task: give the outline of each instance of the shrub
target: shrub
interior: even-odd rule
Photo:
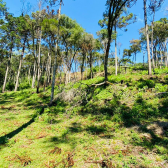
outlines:
[[[166,92],[168,88],[167,85],[162,85],[161,83],[157,83],[155,86],[155,91],[162,92]]]
[[[22,90],[27,89],[31,87],[28,81],[21,83],[19,86],[18,90]]]
[[[12,91],[13,89],[14,91],[15,86],[13,82],[12,83],[11,81],[7,83],[6,86],[6,90]]]
[[[165,82],[168,83],[168,75],[164,77]]]
[[[151,80],[146,80],[140,79],[138,84],[138,88],[144,88],[144,86],[148,86],[148,88],[154,88],[155,86],[155,82]]]
[[[93,69],[93,72],[99,72],[99,66],[95,66]],[[102,64],[100,67],[100,72],[103,72],[104,70],[104,66]]]

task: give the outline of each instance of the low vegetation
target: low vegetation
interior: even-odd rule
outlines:
[[[56,92],[56,96],[52,106],[48,105],[50,98],[50,87],[47,88],[45,92],[36,93],[34,89],[24,89],[17,92],[6,92],[0,94],[0,120],[1,124],[0,131],[0,151],[1,155],[0,162],[0,167],[46,167],[51,168],[60,167],[72,167],[76,168],[87,167],[106,167],[110,168],[114,167],[122,167],[126,168],[131,167],[161,168],[168,167],[168,104],[168,80],[167,69],[161,70],[157,69],[155,75],[150,76],[145,75],[145,70],[141,70],[138,74],[131,70],[127,74],[115,76],[113,75],[109,76],[109,82],[112,84],[99,86],[91,85],[104,81],[104,76],[68,84],[67,86],[61,85],[55,87]]]

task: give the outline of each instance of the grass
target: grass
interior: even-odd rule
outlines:
[[[168,120],[167,105],[168,99],[167,94],[157,94],[160,92],[167,92],[167,74],[159,74],[149,77],[146,75],[129,73],[125,75],[109,76],[109,81],[114,85],[95,87],[90,87],[91,84],[99,83],[103,81],[104,77],[98,77],[93,79],[75,83],[71,83],[65,87],[61,86],[63,88],[56,87],[56,95],[61,92],[65,94],[62,98],[58,96],[52,107],[46,106],[50,99],[50,88],[36,95],[35,90],[27,89],[16,92],[7,92],[0,95],[0,151],[1,155],[0,160],[0,167],[12,167],[16,168],[23,167],[46,167],[50,168],[59,167],[74,167],[78,168],[85,167],[91,168],[102,167],[144,167],[148,168],[168,166]],[[70,99],[64,98],[71,93]]]

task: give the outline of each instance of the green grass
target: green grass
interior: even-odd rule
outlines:
[[[0,167],[10,167],[17,168],[26,166],[35,168],[42,167],[58,168],[69,167],[81,168],[82,167],[124,167],[143,167],[150,168],[157,167],[168,166],[166,160],[168,161],[168,120],[167,105],[168,99],[167,94],[156,94],[160,92],[167,92],[167,74],[160,75],[159,73],[151,78],[145,75],[139,74],[129,73],[125,75],[109,76],[109,80],[113,85],[105,86],[91,87],[91,84],[100,83],[105,79],[101,76],[93,79],[75,83],[71,83],[65,87],[62,85],[56,88],[55,96],[63,90],[65,95],[78,89],[76,96],[72,96],[68,102],[63,99],[65,98],[57,97],[52,107],[47,106],[50,99],[50,87],[47,88],[46,92],[35,93],[35,90],[27,89],[16,92],[7,92],[0,95]]]

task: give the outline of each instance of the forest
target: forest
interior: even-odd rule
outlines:
[[[20,11],[20,16],[15,16],[9,9],[5,0],[0,0],[0,167],[5,168],[37,167],[46,168],[63,168],[67,167],[82,168],[168,168],[168,55],[167,51],[168,33],[168,21],[167,16],[156,19],[163,9],[164,0],[142,0],[143,26],[137,32],[140,38],[133,38],[129,42],[129,47],[120,47],[124,45],[118,41],[120,29],[124,34],[129,30],[129,26],[134,25],[139,19],[135,13],[129,12],[136,4],[138,0],[104,0],[105,9],[98,23],[100,30],[95,30],[96,36],[88,32],[75,20],[63,13],[62,10],[66,4],[63,0],[37,0],[37,9],[32,12],[26,12],[26,7]]]

